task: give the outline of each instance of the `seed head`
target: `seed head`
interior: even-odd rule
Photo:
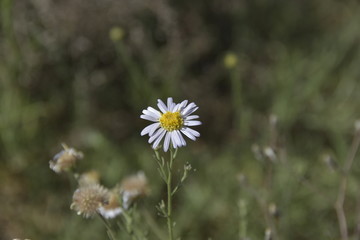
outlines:
[[[122,195],[123,206],[126,210],[130,207],[133,202],[139,198],[146,196],[149,192],[148,182],[146,177],[144,173],[142,172],[138,172],[137,174],[129,176],[123,180],[120,187],[120,191]]]
[[[112,190],[109,194],[108,202],[99,208],[99,211],[102,216],[108,219],[113,218],[114,218],[123,212],[123,210],[120,204],[120,195],[118,189],[114,189],[116,190]]]
[[[87,218],[91,217],[97,213],[100,207],[104,206],[108,203],[109,195],[108,190],[102,186],[98,184],[94,184],[78,188],[74,193],[73,197],[73,201],[70,208],[75,211],[76,211],[78,215],[83,215],[83,217]]]
[[[52,160],[49,161],[50,169],[51,169],[57,173],[59,173],[64,172],[69,170],[75,165],[77,161],[83,158],[83,153],[74,149],[75,148],[69,148],[66,146],[64,146],[64,150],[63,150],[54,156]]]
[[[79,186],[84,187],[84,186],[98,184],[100,179],[100,175],[97,171],[93,170],[86,172],[80,175],[79,180],[78,178]]]

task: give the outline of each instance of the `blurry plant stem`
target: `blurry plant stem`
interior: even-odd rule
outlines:
[[[0,0],[0,6],[1,24],[1,28],[3,35],[3,40],[7,49],[11,51],[6,53],[11,53],[11,56],[5,58],[5,63],[10,64],[4,69],[8,68],[15,76],[20,71],[20,67],[23,63],[20,47],[14,33],[13,5],[13,0]]]
[[[172,169],[174,160],[176,157],[177,153],[177,149],[174,149],[171,145],[170,150],[170,157],[169,161],[165,161],[165,159],[164,158],[160,156],[159,152],[155,150],[155,151],[157,162],[159,166],[158,170],[161,177],[163,179],[167,186],[167,199],[166,206],[164,201],[161,201],[158,207],[157,207],[161,215],[165,217],[167,219],[168,237],[169,240],[173,240],[173,232],[172,209],[172,197],[175,193],[177,191],[174,191],[177,187],[173,190],[172,187]]]
[[[230,69],[230,76],[232,88],[232,100],[235,114],[235,118],[236,126],[237,127],[240,132],[241,130],[241,117],[240,119],[241,114],[242,104],[241,93],[242,89],[241,82],[239,76],[240,75],[239,72],[238,68],[234,68],[236,69]]]
[[[258,191],[254,188],[245,183],[244,182],[243,186],[247,192],[253,196],[257,202],[261,209],[264,215],[266,227],[270,229],[272,233],[273,239],[278,239],[278,237],[276,234],[276,229],[275,224],[272,217],[270,215],[268,209],[268,205],[269,205],[267,200],[268,198],[268,192],[266,188],[265,191],[265,196]]]
[[[232,95],[232,103],[234,110],[235,115],[234,119],[235,123],[235,126],[238,131],[238,132],[242,134],[242,136],[246,136],[248,131],[248,129],[245,125],[247,118],[248,117],[243,114],[245,113],[242,100],[242,88],[241,75],[239,67],[234,67],[236,68],[230,69],[230,75]]]
[[[355,239],[360,239],[360,192],[358,192],[357,199],[357,224],[356,228]]]
[[[150,211],[145,210],[143,215],[146,220],[146,221],[154,233],[157,237],[157,238],[161,240],[165,240],[166,239],[166,235],[158,225],[156,221],[149,212]]]
[[[137,96],[149,95],[149,91],[150,87],[147,83],[149,81],[142,81],[142,79],[145,79],[138,64],[130,57],[130,55],[122,41],[120,41],[115,45],[117,53],[119,56],[122,62],[125,66],[131,80],[129,83],[130,84],[129,91],[131,95],[129,96],[131,97],[133,102],[138,102],[139,97]]]
[[[341,177],[337,198],[335,204],[335,208],[337,215],[338,221],[341,237],[342,240],[348,240],[348,232],[347,221],[344,209],[344,204],[348,178],[356,153],[359,147],[360,141],[360,130],[356,130],[354,138],[351,147],[346,160],[345,163]]]
[[[265,193],[266,196],[264,201],[263,199],[264,205],[264,209],[267,225],[271,232],[272,239],[278,239],[279,237],[277,234],[276,223],[275,225],[274,219],[269,212],[269,195],[271,194],[272,188],[274,167],[274,163],[269,160],[266,163],[266,176],[264,185]]]
[[[106,227],[108,236],[110,240],[116,240],[115,235],[113,231],[109,222],[99,213],[98,214],[99,218],[101,219],[105,226]]]
[[[125,227],[127,232],[130,236],[132,240],[136,240],[138,238],[135,236],[135,232],[133,228],[133,220],[131,215],[130,215],[124,210],[122,213],[123,219],[124,217]]]
[[[239,238],[240,240],[244,240],[247,239],[247,203],[245,199],[240,199],[238,202],[239,213],[240,217],[239,228]]]
[[[85,127],[89,125],[90,114],[91,110],[90,111],[91,107],[90,87],[87,78],[87,73],[84,71],[79,71],[81,72],[77,73],[73,82],[73,88],[72,86],[74,97],[74,108],[75,118],[77,122],[75,123],[80,127]]]
[[[166,181],[167,187],[167,222],[168,228],[169,240],[173,240],[173,231],[172,214],[172,185],[171,187],[172,181],[172,168],[173,162],[175,155],[173,152],[173,148],[170,148],[170,160],[167,166],[168,166],[168,170],[167,183]]]

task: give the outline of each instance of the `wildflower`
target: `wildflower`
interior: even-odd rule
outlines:
[[[132,175],[124,179],[121,184],[120,189],[122,196],[123,207],[126,209],[130,207],[133,202],[139,198],[146,196],[149,192],[149,189],[147,179],[144,173],[139,171],[136,175]]]
[[[67,171],[73,167],[76,163],[79,160],[83,158],[83,153],[77,151],[73,148],[68,148],[65,144],[64,146],[64,150],[63,150],[54,156],[52,160],[49,161],[50,168],[57,173]]]
[[[80,176],[78,180],[79,186],[83,187],[84,186],[98,184],[99,182],[100,176],[98,172],[94,170],[92,170],[87,172],[86,172],[80,175]]]
[[[231,53],[227,53],[224,57],[224,64],[227,69],[232,69],[237,65],[238,61],[238,60],[237,56],[233,53],[229,52]]]
[[[99,212],[99,208],[103,206],[108,203],[109,194],[107,189],[102,186],[98,184],[94,184],[78,188],[74,193],[73,197],[73,201],[70,208],[77,212],[78,215],[82,215],[86,218],[92,217],[94,215]]]
[[[198,108],[194,102],[187,105],[188,101],[186,100],[178,104],[174,103],[172,98],[168,97],[166,106],[162,100],[158,99],[158,106],[160,111],[150,107],[142,111],[141,118],[147,120],[154,122],[142,130],[141,134],[142,136],[148,134],[150,138],[148,141],[155,150],[159,145],[160,141],[165,137],[163,148],[165,152],[169,149],[170,143],[175,148],[181,147],[187,145],[182,135],[183,134],[193,140],[200,136],[200,133],[188,127],[201,125],[201,121],[194,120],[200,117],[197,115],[192,115]]]
[[[110,218],[114,218],[123,212],[123,210],[121,206],[120,205],[120,201],[119,194],[117,190],[114,190],[109,193],[108,203],[106,204],[105,204],[99,208],[99,212],[103,217],[108,219]]]

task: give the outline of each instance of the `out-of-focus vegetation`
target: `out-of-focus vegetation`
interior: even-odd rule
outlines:
[[[49,169],[48,160],[61,149],[62,141],[81,150],[86,155],[79,168],[99,170],[104,185],[113,186],[126,175],[142,170],[148,177],[152,191],[150,196],[139,204],[141,220],[152,238],[153,219],[165,230],[165,221],[156,215],[155,206],[166,190],[157,173],[153,152],[139,131],[148,124],[139,118],[142,109],[155,103],[157,98],[172,96],[178,102],[186,98],[197,103],[203,125],[198,129],[203,136],[180,151],[177,159],[179,169],[187,160],[195,169],[175,199],[176,234],[184,239],[262,239],[267,228],[273,229],[276,239],[340,239],[340,232],[334,207],[341,178],[339,173],[351,149],[355,120],[360,118],[360,6],[357,1],[307,0],[300,1],[278,0],[203,1],[127,0],[122,1],[68,0],[59,1],[35,0],[22,1],[0,0],[1,27],[0,42],[0,239],[24,238],[39,239],[105,239],[105,230],[98,219],[84,220],[69,209],[72,193],[69,180],[65,175],[57,175]],[[359,156],[355,156],[349,177],[344,207],[349,235],[358,240],[360,219]]]

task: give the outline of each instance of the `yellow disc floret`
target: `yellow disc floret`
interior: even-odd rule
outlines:
[[[180,113],[181,112],[167,112],[163,114],[162,115],[159,120],[160,123],[162,128],[163,128],[167,131],[171,132],[172,131],[181,129],[184,123],[184,121]]]

